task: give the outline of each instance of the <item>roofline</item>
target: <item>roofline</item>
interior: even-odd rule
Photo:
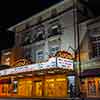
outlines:
[[[64,0],[60,2],[42,11],[38,13],[31,16],[32,17],[27,18],[24,20],[20,22],[19,23],[12,26],[7,29],[10,31],[11,31],[16,27],[20,25],[28,22],[35,18],[39,17],[40,16],[44,13],[49,11],[60,6],[60,5],[64,5],[62,4],[67,3],[71,1],[72,0]]]

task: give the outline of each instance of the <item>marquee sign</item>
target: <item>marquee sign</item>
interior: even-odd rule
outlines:
[[[66,51],[58,51],[55,55],[55,56],[67,59],[73,59],[73,55],[70,53]]]
[[[0,71],[0,76],[8,75],[13,74],[25,72],[28,72],[42,69],[58,68],[62,68],[70,70],[73,70],[73,60],[63,58],[59,57],[54,57],[50,58],[47,62],[38,63],[34,64],[26,65],[19,67],[12,68],[3,70]]]
[[[61,68],[64,68],[69,70],[73,70],[73,60],[61,58],[62,57],[58,57],[57,60],[57,66]]]
[[[31,61],[28,60],[24,58],[20,59],[14,62],[15,63],[11,65],[15,67],[22,66],[26,65],[31,64]]]

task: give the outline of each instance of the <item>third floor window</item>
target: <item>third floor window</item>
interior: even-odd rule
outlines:
[[[92,52],[91,56],[92,58],[99,57],[100,57],[100,34],[96,32],[93,33],[92,32],[89,38],[90,38],[90,43],[88,44],[91,44]]]
[[[39,25],[39,26],[35,28],[35,32],[33,34],[33,38],[34,42],[42,40],[46,39],[45,38],[45,29],[43,25]]]
[[[54,21],[50,23],[48,30],[48,37],[60,34],[62,34],[61,27],[61,25],[59,21],[57,20],[58,21]]]

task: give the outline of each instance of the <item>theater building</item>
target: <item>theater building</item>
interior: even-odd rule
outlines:
[[[75,49],[75,40],[74,25],[73,27],[74,21],[73,10],[72,8],[73,4],[71,0],[64,0],[66,1],[62,1],[43,11],[9,28],[10,31],[14,31],[15,33],[15,44],[13,48],[11,48],[2,51],[1,62],[1,64],[12,66],[7,69],[3,70],[0,71],[0,95],[3,96],[25,97],[65,97],[69,96],[70,91],[69,87],[71,83],[72,84],[74,88],[75,84],[75,78],[76,70],[79,71],[79,67],[78,64],[74,65],[74,60],[75,55],[74,54],[77,47]],[[87,23],[84,23],[80,24],[80,44],[82,44],[87,31]],[[87,55],[87,53],[81,52],[81,56],[82,54]],[[82,55],[82,59],[86,59]]]
[[[71,55],[67,52],[62,51],[61,53],[61,51],[57,53],[56,57],[52,57],[46,62],[38,63],[34,64],[26,65],[20,67],[16,67],[2,70],[0,72],[0,77],[1,75],[0,82],[0,96],[3,97],[38,97],[67,97],[69,95],[68,92],[70,89],[70,84],[75,85],[75,73],[73,69],[73,60],[72,55]],[[60,57],[60,53],[62,55],[66,55],[64,58]]]

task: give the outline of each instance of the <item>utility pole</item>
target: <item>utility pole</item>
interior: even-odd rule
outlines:
[[[80,94],[80,90],[81,76],[81,65],[80,52],[80,38],[79,29],[78,16],[78,12],[77,14],[78,8],[78,1],[77,0],[73,0],[73,20],[74,34],[74,48],[76,49],[74,53],[75,55],[74,61],[77,62],[78,62],[78,68],[76,68],[77,66],[77,64],[74,64],[76,75],[76,88],[75,86],[76,90],[75,88],[76,91],[74,92],[78,93],[75,95],[79,95]],[[77,58],[77,56],[78,56],[78,57]]]

